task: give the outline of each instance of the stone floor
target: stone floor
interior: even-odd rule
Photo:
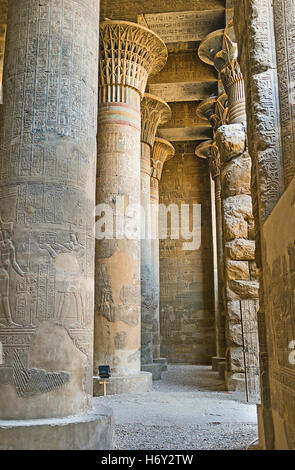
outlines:
[[[249,443],[255,439],[258,433],[257,426],[256,406],[246,403],[244,395],[239,393],[224,393],[224,385],[220,380],[217,373],[212,372],[211,368],[206,366],[170,365],[167,372],[163,372],[162,381],[153,383],[153,391],[149,393],[101,397],[94,399],[113,408],[115,419],[115,444],[117,449],[124,450],[178,450],[187,449],[191,450],[212,449],[220,450],[229,449],[245,449]]]

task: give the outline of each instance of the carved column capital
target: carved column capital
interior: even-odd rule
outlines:
[[[155,140],[152,158],[152,166],[151,177],[156,179],[159,181],[161,180],[162,172],[164,164],[175,156],[175,149],[171,143],[164,139],[156,137]]]
[[[158,126],[167,122],[171,119],[172,113],[170,108],[168,104],[162,99],[150,94],[146,93],[145,94],[141,103],[141,117],[142,121],[141,138],[141,142],[145,143],[151,147],[151,149],[153,148],[156,134]]]
[[[100,26],[100,81],[99,85],[100,89],[100,103],[111,102],[130,102],[128,96],[130,89],[135,90],[143,97],[147,81],[149,75],[158,73],[163,67],[167,61],[168,53],[166,45],[155,33],[144,27],[134,23],[123,21],[113,21],[109,20],[104,22]]]

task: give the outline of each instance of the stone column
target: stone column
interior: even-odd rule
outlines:
[[[295,42],[293,26],[295,19],[295,7],[294,0],[273,0],[273,12],[275,39],[277,73],[278,79],[278,87],[280,110],[280,122],[283,160],[284,182],[286,188],[295,176],[295,132],[294,128],[295,118],[295,94],[294,90],[295,86],[294,53]]]
[[[216,297],[215,302],[215,328],[216,350],[216,355],[212,359],[212,369],[216,371],[218,370],[218,363],[225,363],[225,313],[223,297],[224,288],[223,279],[223,242],[222,219],[221,193],[220,172],[219,160],[218,162],[216,158],[216,142],[209,140],[198,145],[195,150],[196,156],[208,160],[209,166],[214,188],[213,197],[211,198],[212,212],[214,216],[213,225],[213,230],[216,230],[212,238],[216,240],[214,249],[215,253],[214,269],[216,272],[215,284],[216,283],[215,293]],[[221,370],[224,370],[224,366],[220,366]],[[222,371],[220,375],[225,375]]]
[[[160,38],[149,30],[136,24],[122,21],[106,21],[101,24],[100,33],[100,81],[98,121],[97,205],[103,204],[97,213],[98,216],[104,214],[113,220],[113,208],[115,212],[115,234],[109,226],[104,237],[97,241],[96,254],[95,336],[94,359],[94,371],[96,375],[98,365],[109,365],[111,369],[111,377],[108,389],[108,394],[123,393],[130,391],[146,391],[151,389],[151,374],[141,372],[141,314],[140,265],[140,160],[141,121],[140,102],[144,93],[149,73],[158,73],[167,61],[167,48]],[[100,395],[102,390],[96,377],[94,393]],[[97,228],[104,224],[104,217],[97,222]]]
[[[0,286],[1,298],[0,343],[3,349],[3,359],[0,366],[0,449],[102,449],[111,447],[111,415],[92,408],[93,309],[94,289],[94,222],[97,110],[98,83],[97,76],[98,57],[99,1],[69,0],[64,10],[62,0],[14,0],[9,3],[8,24],[3,87],[4,91],[4,103],[1,110],[0,187]]]
[[[205,62],[214,66],[220,72],[220,76],[228,98],[228,107],[227,122],[231,125],[224,125],[218,128],[216,134],[216,140],[221,156],[221,185],[223,220],[225,302],[226,306],[226,357],[227,361],[226,382],[227,388],[231,390],[238,388],[245,389],[249,400],[257,400],[259,396],[259,378],[257,373],[259,369],[258,332],[257,326],[258,294],[259,285],[255,259],[255,236],[251,187],[251,160],[247,152],[246,131],[246,102],[244,88],[244,81],[237,58],[238,52],[232,20],[224,30],[217,31],[206,37],[202,42],[199,49],[199,56]]]
[[[151,157],[151,152],[153,148],[156,132],[159,125],[167,122],[171,117],[171,110],[167,103],[160,99],[150,94],[146,93],[141,104],[142,127],[141,134],[141,204],[143,209],[142,218],[141,261],[141,371],[152,372],[153,376],[153,380],[161,380],[162,365],[153,363],[153,334],[152,327],[154,315],[153,311],[155,304],[153,300],[152,265],[151,217],[150,203]]]
[[[154,305],[153,330],[153,357],[155,362],[164,364],[168,361],[164,358],[161,358],[160,347],[161,343],[160,328],[159,301],[160,279],[159,252],[159,184],[161,179],[163,167],[166,162],[175,156],[175,150],[171,143],[161,138],[156,138],[152,158],[151,187],[151,215],[152,219],[151,223],[152,231],[152,251],[153,279]]]
[[[220,151],[223,218],[224,259],[224,270],[226,313],[226,351],[227,363],[226,380],[227,390],[247,389],[248,381],[245,382],[245,373],[250,374],[252,366],[255,372],[257,378],[258,358],[256,349],[257,333],[255,338],[248,330],[256,319],[256,314],[258,307],[258,294],[259,284],[255,261],[255,238],[251,191],[251,160],[247,152],[245,128],[240,124],[222,126],[217,130],[216,137],[217,144]],[[254,392],[259,394],[259,384],[252,383],[253,390],[247,390],[249,398]]]
[[[232,20],[230,21],[224,30],[215,31],[210,34],[202,41],[198,50],[198,54],[201,60],[206,63],[215,67],[219,73],[226,93],[228,98],[228,115],[227,119],[230,124],[246,122],[246,101],[245,96],[244,81],[237,58],[238,52]]]
[[[225,93],[217,98],[210,98],[201,102],[197,108],[197,114],[200,118],[208,120],[213,128],[214,139],[200,144],[197,148],[195,152],[197,156],[208,160],[210,172],[214,183],[214,198],[211,202],[214,208],[215,218],[216,256],[217,284],[217,297],[215,317],[216,339],[216,356],[212,358],[212,368],[217,372],[219,363],[223,363],[223,370],[221,365],[220,367],[222,377],[223,375],[225,356],[225,318],[224,295],[223,254],[223,235],[222,212],[221,190],[220,163],[219,151],[215,139],[216,129],[226,122],[227,110],[227,96]]]

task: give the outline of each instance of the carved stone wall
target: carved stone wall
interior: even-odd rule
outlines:
[[[0,366],[0,418],[5,419],[59,417],[82,413],[90,408],[92,399],[93,313],[94,279],[94,243],[93,230],[94,222],[97,110],[98,25],[99,0],[69,0],[64,10],[62,0],[49,0],[45,2],[30,0],[13,0],[9,5],[8,29],[5,56],[4,87],[4,103],[1,107],[0,188],[0,291],[1,295],[0,338],[4,353],[4,362]]]
[[[254,390],[258,389],[259,383],[255,383],[255,376],[251,384],[247,379],[247,372],[251,375],[247,368],[252,367],[257,369],[256,377],[259,369],[257,352],[255,348],[258,342],[257,333],[250,323],[255,322],[258,305],[258,290],[259,286],[258,277],[255,261],[255,242],[254,221],[252,208],[251,187],[251,159],[247,151],[245,130],[242,124],[233,124],[219,127],[216,133],[216,141],[220,152],[223,217],[224,265],[225,298],[227,314],[226,319],[226,354],[227,360],[226,385],[229,390],[245,387],[248,392],[248,397],[256,394]],[[247,386],[255,389],[247,390]]]
[[[215,352],[214,303],[212,234],[210,196],[210,181],[208,164],[205,160],[197,159],[194,154],[195,145],[189,151],[189,144],[178,144],[176,148],[176,157],[165,164],[160,187],[160,203],[168,205],[173,203],[179,206],[183,203],[190,204],[202,204],[202,237],[200,250],[183,251],[182,246],[183,240],[161,240],[160,245],[160,288],[161,354],[168,358],[170,362],[180,363],[209,364]],[[187,155],[183,156],[185,146]]]
[[[154,266],[152,245],[157,242],[151,239],[152,235],[151,230],[151,170],[151,158],[157,129],[159,124],[163,124],[171,118],[171,111],[167,103],[152,95],[146,93],[141,103],[141,116],[142,120],[141,141],[141,202],[143,213],[141,216],[142,229],[141,250],[141,363],[147,365],[153,364],[153,323],[155,316],[159,317],[158,298],[158,287],[154,292],[153,274]],[[159,266],[158,251],[157,249],[157,256],[156,265]]]
[[[164,139],[156,137],[152,157],[151,184],[151,218],[152,240],[152,278],[154,298],[153,321],[153,357],[155,361],[161,359],[161,337],[160,314],[160,272],[159,233],[163,225],[163,221],[159,212],[159,188],[161,185],[161,180],[163,169],[166,163],[175,156],[175,149],[172,144]],[[162,356],[163,360],[167,356]]]

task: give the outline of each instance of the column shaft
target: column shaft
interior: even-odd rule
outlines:
[[[152,238],[151,249],[152,247],[152,273],[153,295],[154,306],[152,323],[153,337],[153,358],[158,360],[161,356],[160,351],[160,324],[159,303],[160,281],[159,251],[159,182],[157,178],[151,177],[151,216]]]

